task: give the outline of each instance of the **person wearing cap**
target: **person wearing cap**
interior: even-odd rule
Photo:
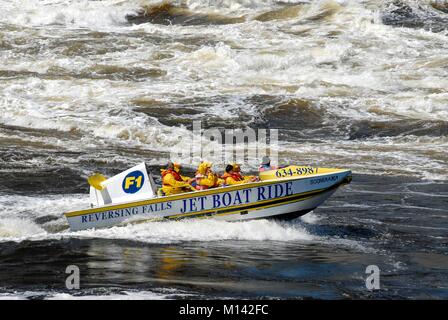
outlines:
[[[228,185],[232,185],[243,184],[245,183],[258,181],[258,178],[254,176],[242,176],[240,166],[237,164],[230,164],[226,166],[225,172],[222,178],[224,180],[224,184]]]
[[[202,161],[199,165],[193,182],[192,184],[195,188],[197,190],[205,190],[211,188],[218,187],[221,183],[222,185],[222,180],[211,170],[212,164],[212,163],[204,161]]]
[[[262,159],[261,163],[259,167],[259,172],[267,171],[272,170],[276,170],[279,168],[276,166],[271,166],[270,162],[271,162],[270,158],[268,156],[264,156]]]
[[[162,190],[165,195],[177,194],[190,191],[195,189],[189,184],[192,180],[191,178],[184,176],[180,175],[181,164],[169,161],[166,169],[161,169],[162,181]]]

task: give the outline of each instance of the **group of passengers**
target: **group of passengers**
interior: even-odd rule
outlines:
[[[259,181],[259,178],[255,176],[243,176],[239,165],[235,163],[226,165],[224,174],[221,176],[212,171],[212,162],[202,161],[198,167],[194,178],[181,175],[181,164],[174,162],[168,162],[167,168],[161,170],[162,180],[162,188],[158,191],[163,195],[168,195],[177,194],[190,191],[203,190],[228,185],[235,185]],[[269,157],[263,157],[262,162],[259,168],[259,172],[263,171],[276,169],[276,167],[271,166]]]

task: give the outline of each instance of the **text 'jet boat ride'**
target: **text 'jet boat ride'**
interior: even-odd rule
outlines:
[[[280,169],[263,171],[259,173],[259,181],[188,192],[172,195],[159,196],[157,192],[157,187],[151,174],[148,173],[144,162],[113,177],[106,179],[100,175],[89,177],[91,208],[83,210],[64,213],[72,231],[94,228],[99,228],[143,221],[155,221],[169,219],[200,218],[210,218],[228,221],[237,221],[268,218],[291,219],[304,215],[319,206],[335,192],[338,187],[351,181],[351,171],[342,169],[309,167],[305,166],[288,166]]]

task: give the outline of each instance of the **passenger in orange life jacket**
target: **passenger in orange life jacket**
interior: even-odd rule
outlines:
[[[259,172],[267,171],[272,170],[276,170],[280,168],[276,166],[271,166],[270,162],[271,162],[270,158],[268,156],[264,156],[262,159],[262,161],[259,167]]]
[[[184,176],[180,174],[181,165],[177,163],[168,162],[167,169],[161,170],[162,180],[162,190],[165,195],[169,195],[181,193],[190,191],[195,189],[190,185],[192,180],[191,178]]]
[[[226,166],[225,173],[222,177],[222,180],[223,178],[225,184],[230,185],[244,184],[245,183],[258,181],[258,177],[252,176],[242,176],[241,173],[240,166],[237,164],[230,164]]]
[[[214,173],[211,171],[212,163],[204,161],[202,161],[199,165],[195,176],[194,181],[192,184],[195,188],[197,190],[203,190],[211,188],[217,187],[222,184],[223,181]]]

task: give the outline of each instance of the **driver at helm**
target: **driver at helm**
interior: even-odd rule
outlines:
[[[259,172],[267,171],[271,170],[275,170],[280,169],[276,166],[271,166],[271,161],[269,157],[268,156],[264,156],[262,159],[261,163],[259,167]]]

